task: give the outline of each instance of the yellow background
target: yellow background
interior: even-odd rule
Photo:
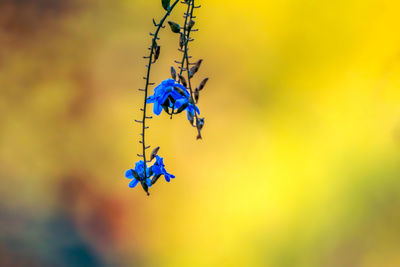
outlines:
[[[74,259],[81,251],[76,244],[83,244],[98,262],[112,266],[158,266],[399,267],[400,261],[400,2],[393,0],[359,0],[318,1],[314,0],[252,1],[223,0],[195,1],[203,7],[196,11],[198,31],[190,51],[194,58],[205,60],[194,82],[210,78],[200,97],[199,106],[205,121],[202,141],[195,141],[196,133],[183,114],[171,120],[164,114],[151,121],[147,137],[151,145],[160,147],[167,170],[177,177],[168,184],[162,178],[151,190],[148,198],[140,188],[130,189],[124,175],[125,169],[132,168],[140,151],[139,126],[132,121],[139,118],[143,95],[135,89],[142,87],[145,61],[153,17],[160,19],[164,12],[159,1],[139,0],[89,1],[6,0],[0,4],[0,260],[5,265],[34,263],[45,265],[73,266],[69,261],[91,266],[81,258]],[[166,29],[161,32],[161,57],[153,69],[152,80],[157,83],[169,77],[169,69],[173,61],[180,59],[177,36]],[[183,4],[169,18],[182,25]],[[64,254],[66,248],[76,248],[76,253]],[[69,241],[69,231],[76,233],[77,237]]]

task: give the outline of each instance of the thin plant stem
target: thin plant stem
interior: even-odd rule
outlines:
[[[196,107],[195,101],[194,100],[193,91],[191,83],[190,71],[189,69],[190,65],[188,51],[188,46],[190,38],[191,29],[186,30],[188,18],[189,18],[189,22],[191,21],[193,17],[193,13],[195,5],[195,0],[192,0],[187,4],[188,6],[186,14],[184,30],[185,38],[185,42],[183,56],[182,63],[180,71],[180,75],[182,75],[184,69],[184,67],[187,74],[189,91],[190,91],[190,98],[191,98],[190,102]],[[196,109],[197,108],[194,108],[194,112],[196,121],[196,125],[197,125],[198,119],[198,115]],[[198,135],[201,139],[201,130],[197,127],[198,133]],[[184,65],[185,61],[186,63],[186,68]]]
[[[150,79],[151,68],[153,63],[154,52],[157,46],[158,35],[160,30],[163,26],[164,23],[166,19],[170,14],[173,9],[179,1],[180,0],[176,0],[169,8],[164,16],[156,26],[157,27],[155,33],[153,34],[152,43],[150,49],[150,54],[148,58],[147,73],[145,78],[146,82],[144,90],[144,100],[143,107],[142,130],[141,134],[142,138],[142,155],[144,163],[144,170],[145,178],[143,179],[147,179],[147,174],[146,169],[147,171],[146,150],[150,147],[146,147],[145,138],[145,130],[149,127],[146,127],[146,117],[147,119],[146,112],[147,102],[148,90],[150,83],[149,81]]]

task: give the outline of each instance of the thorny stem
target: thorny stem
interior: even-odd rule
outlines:
[[[149,127],[146,127],[146,111],[148,91],[149,86],[151,83],[149,82],[151,70],[151,67],[154,62],[153,61],[154,52],[157,46],[157,42],[159,32],[163,25],[166,19],[170,14],[173,9],[179,1],[180,0],[176,0],[170,7],[164,16],[157,25],[156,31],[153,35],[152,42],[150,49],[150,54],[148,60],[147,70],[147,74],[145,78],[146,82],[144,92],[145,96],[144,97],[143,109],[142,130],[141,137],[142,135],[142,155],[144,163],[144,167],[145,181],[147,178],[147,174],[146,169],[147,171],[146,150],[147,148],[145,142],[145,130]]]
[[[185,42],[183,54],[183,57],[180,70],[180,75],[182,75],[184,69],[184,67],[187,74],[189,91],[190,91],[190,95],[191,101],[195,107],[196,107],[196,105],[194,99],[193,92],[191,84],[191,80],[189,68],[190,66],[188,51],[188,46],[190,38],[191,29],[186,29],[188,24],[188,17],[189,19],[189,23],[193,18],[193,13],[195,6],[195,0],[192,0],[188,3],[187,4],[188,6],[185,19],[184,34],[185,38]],[[196,108],[194,108],[194,112],[196,121],[196,127],[197,125],[198,119],[198,115],[196,109]],[[198,132],[198,136],[201,140],[201,130],[197,128]],[[185,60],[186,62],[186,69],[184,66]]]
[[[187,10],[185,14],[185,20],[183,30],[184,30],[183,34],[185,38],[185,51],[187,51],[188,38],[188,34],[190,38],[190,29],[187,34],[187,28],[189,15],[191,18],[189,11],[190,13],[191,2],[190,2],[188,3],[187,4]],[[185,52],[184,53],[183,58],[181,62],[180,70],[180,74],[181,76],[184,70],[185,56]]]

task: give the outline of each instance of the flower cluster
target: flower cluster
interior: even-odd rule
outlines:
[[[154,94],[147,99],[147,103],[153,103],[153,111],[155,115],[160,115],[163,109],[166,113],[170,115],[179,113],[187,109],[187,116],[190,121],[195,115],[195,111],[200,114],[199,108],[191,101],[191,97],[189,91],[182,85],[178,83],[172,79],[166,79],[159,85],[154,89]]]
[[[151,167],[147,167],[143,160],[136,162],[134,169],[130,169],[125,172],[125,177],[132,180],[129,184],[129,187],[134,188],[140,181],[144,190],[148,193],[148,188],[152,186],[160,177],[160,176],[164,175],[167,182],[170,182],[170,178],[175,178],[175,176],[171,174],[166,171],[165,166],[163,162],[163,158],[157,155],[156,156],[156,161]],[[146,172],[145,170],[146,167]]]
[[[129,184],[131,188],[136,187],[139,182],[145,191],[149,196],[149,188],[155,184],[162,175],[167,182],[176,177],[166,171],[163,158],[157,155],[159,147],[156,147],[151,153],[149,160],[146,159],[147,151],[150,147],[146,142],[146,132],[149,127],[147,124],[152,117],[146,114],[147,108],[147,104],[153,103],[153,113],[157,116],[161,114],[163,110],[172,117],[186,110],[188,119],[191,125],[197,129],[197,139],[202,139],[201,132],[204,125],[204,118],[199,117],[200,111],[197,105],[200,96],[200,92],[206,85],[208,78],[203,79],[196,88],[191,86],[195,83],[191,80],[198,71],[203,60],[201,59],[196,62],[190,62],[192,57],[189,54],[189,42],[195,41],[191,34],[199,29],[194,29],[195,21],[194,10],[201,7],[195,4],[195,0],[161,0],[162,6],[166,12],[160,21],[152,20],[156,30],[150,34],[152,38],[148,56],[143,57],[149,61],[146,66],[147,72],[145,78],[145,87],[138,90],[144,93],[143,107],[141,108],[142,114],[142,118],[134,122],[141,124],[140,142],[141,146],[141,154],[136,154],[142,159],[136,163],[134,169],[130,169],[125,172],[125,177],[131,180]],[[178,3],[186,5],[186,11],[184,14],[184,23],[182,26],[177,23],[172,21],[168,21],[171,31],[179,36],[179,50],[183,53],[180,61],[174,60],[178,65],[179,74],[172,65],[171,69],[171,78],[163,80],[154,90],[153,95],[148,96],[149,87],[156,84],[150,81],[150,76],[153,64],[156,63],[160,55],[161,47],[158,42],[160,38],[159,33],[166,23],[167,18]],[[154,165],[149,165],[155,159]]]

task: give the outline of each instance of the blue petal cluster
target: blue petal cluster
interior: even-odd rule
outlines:
[[[165,166],[163,162],[163,158],[157,155],[156,156],[156,160],[155,164],[151,167],[154,174],[155,175],[164,175],[165,178],[167,182],[170,182],[170,179],[175,177],[174,175],[170,174],[166,171]]]
[[[146,172],[146,183],[148,187],[151,187],[152,183],[151,177],[155,177],[157,178],[163,174],[165,178],[168,183],[169,182],[171,178],[175,178],[175,176],[171,174],[166,171],[165,166],[163,162],[163,158],[157,155],[156,156],[156,162],[151,167],[147,167]],[[130,169],[125,172],[125,177],[133,180],[129,183],[129,187],[134,188],[141,180],[142,182],[145,178],[144,162],[145,161],[141,160],[137,162],[136,161],[135,167],[134,169]],[[135,174],[137,174],[137,178]]]
[[[144,166],[144,162],[145,161],[141,160],[135,163],[135,169],[130,169],[126,171],[125,176],[127,178],[133,180],[129,183],[129,187],[133,188],[134,187],[139,183],[139,181],[144,179],[145,177]],[[151,180],[152,179],[148,178],[146,180],[147,185],[150,187],[151,185]],[[150,172],[150,168],[147,168],[146,173],[147,175],[145,176],[149,177]],[[133,171],[134,171],[139,175],[139,179],[138,180],[135,176]]]
[[[173,111],[178,110],[182,111],[186,109],[187,111],[187,115],[189,120],[195,116],[195,109],[198,114],[201,114],[197,106],[190,102],[190,94],[188,90],[182,85],[178,83],[172,79],[165,80],[159,85],[154,89],[154,94],[147,99],[147,103],[153,103],[153,111],[155,115],[160,115],[163,109],[171,108]]]

